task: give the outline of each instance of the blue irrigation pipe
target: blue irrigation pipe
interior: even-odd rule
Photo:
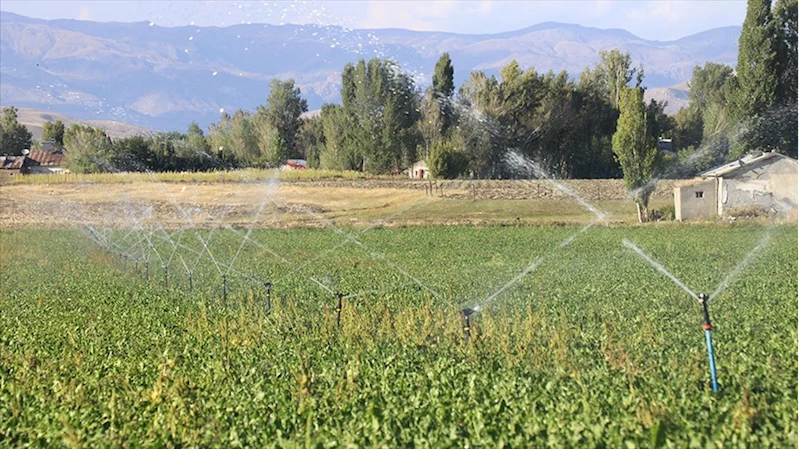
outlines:
[[[702,327],[705,333],[708,353],[712,386],[713,393],[718,392],[718,387],[714,353],[711,334],[712,326],[710,322],[708,308],[709,297],[704,294],[698,295],[703,308],[703,317],[704,319]]]

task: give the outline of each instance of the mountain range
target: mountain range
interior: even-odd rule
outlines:
[[[616,48],[630,53],[636,66],[643,63],[648,96],[669,100],[671,113],[687,102],[686,82],[695,66],[710,61],[734,65],[737,58],[737,43],[741,27],[717,28],[669,42],[645,40],[621,29],[600,29],[560,23],[544,23],[512,32],[479,35],[413,31],[399,29],[353,30],[335,26],[250,24],[225,27],[160,27],[148,22],[106,23],[72,20],[41,20],[2,11],[0,15],[0,104],[71,115],[77,118],[111,120],[161,130],[184,130],[193,119],[205,126],[219,118],[220,111],[251,110],[266,101],[270,78],[294,78],[312,110],[320,107],[323,102],[339,102],[340,73],[345,64],[374,56],[393,58],[423,86],[429,83],[436,60],[444,52],[450,52],[458,87],[476,69],[493,75],[514,58],[525,68],[534,66],[539,72],[567,70],[574,77],[599,60],[599,51]]]

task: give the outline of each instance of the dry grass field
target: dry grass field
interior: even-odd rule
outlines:
[[[507,181],[507,195],[503,194],[503,187],[495,183],[488,194],[453,183],[442,191],[425,189],[425,183],[370,180],[311,182],[273,181],[245,182],[170,182],[134,180],[127,182],[19,183],[4,185],[0,197],[0,227],[11,228],[32,226],[57,227],[73,224],[124,224],[132,216],[173,229],[188,225],[210,227],[220,225],[270,227],[319,224],[320,215],[341,225],[360,226],[418,224],[587,223],[595,217],[575,201],[563,195],[537,198],[536,186],[527,186],[532,198],[522,198],[525,186],[513,181]],[[587,199],[609,214],[609,222],[631,222],[636,220],[634,204],[626,199]],[[655,197],[651,208],[660,208],[672,203],[669,197]]]

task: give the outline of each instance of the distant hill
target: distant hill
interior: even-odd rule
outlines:
[[[645,101],[648,102],[652,99],[659,101],[665,101],[667,104],[665,111],[668,115],[676,114],[681,108],[686,107],[690,104],[688,88],[685,82],[677,85],[669,87],[654,88],[650,88],[645,91]]]
[[[119,138],[137,135],[145,135],[152,134],[153,131],[143,127],[115,121],[105,120],[87,120],[56,113],[23,108],[19,108],[18,113],[18,121],[26,127],[32,133],[35,140],[40,139],[41,134],[44,123],[50,121],[61,120],[67,128],[74,123],[93,126],[103,129],[110,138]]]
[[[347,30],[336,26],[251,24],[226,27],[161,27],[143,23],[103,23],[69,20],[40,20],[5,12],[0,13],[0,101],[4,105],[50,110],[82,118],[102,117],[156,129],[184,129],[194,119],[204,126],[218,119],[220,110],[252,109],[266,100],[270,78],[295,78],[312,110],[320,108],[322,103],[339,101],[340,71],[346,63],[373,56],[391,57],[401,63],[421,84],[429,83],[434,63],[443,51],[451,54],[458,86],[476,69],[493,74],[514,58],[524,67],[534,67],[541,72],[567,70],[573,77],[598,61],[598,51],[616,48],[630,52],[636,65],[643,62],[646,74],[645,84],[651,89],[671,86],[689,79],[694,66],[708,61],[735,64],[740,27],[718,28],[669,42],[644,40],[624,30],[592,28],[562,23],[544,23],[508,33],[474,35],[392,29],[370,30]],[[668,91],[662,94],[678,102],[679,93]]]

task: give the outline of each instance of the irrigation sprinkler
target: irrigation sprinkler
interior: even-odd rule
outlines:
[[[271,301],[271,293],[272,283],[270,282],[264,282],[263,284],[266,291],[267,308],[267,312],[271,311],[271,306],[272,308]]]
[[[222,274],[222,296],[223,304],[226,305],[227,303],[227,276],[226,274]]]
[[[189,292],[193,292],[193,272],[194,271],[190,270],[188,272],[188,284]]]
[[[464,336],[465,342],[469,342],[471,334],[470,333],[471,329],[470,320],[471,315],[477,312],[477,309],[467,308],[463,308],[460,313],[464,318],[463,326]]]
[[[167,288],[168,288],[168,265],[164,264],[165,265],[162,265],[164,281],[164,287]]]
[[[341,327],[341,314],[343,303],[343,299],[344,295],[341,293],[336,293],[337,300],[337,304],[336,309],[337,317],[336,321],[337,323],[337,327]]]
[[[703,321],[702,328],[705,332],[708,354],[712,386],[713,393],[718,392],[718,387],[715,362],[711,334],[712,327],[709,316],[708,308],[708,304],[710,300],[709,296],[705,294],[699,294],[698,297],[703,309]]]
[[[148,259],[145,263],[145,280],[149,281],[150,265],[149,261]]]

